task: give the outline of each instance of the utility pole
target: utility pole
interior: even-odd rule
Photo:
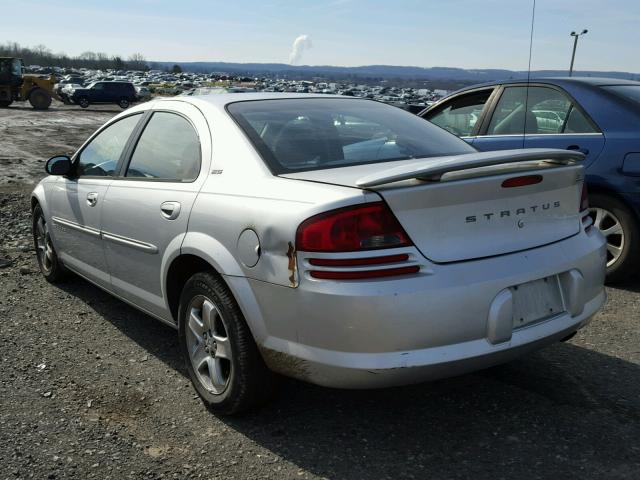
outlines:
[[[586,28],[582,32],[578,33],[574,31],[571,32],[570,36],[574,37],[574,41],[572,54],[569,73],[569,76],[572,76],[575,57],[576,50],[579,37],[589,32]]]

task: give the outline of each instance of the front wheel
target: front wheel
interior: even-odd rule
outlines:
[[[80,97],[82,98],[78,99],[78,105],[82,108],[86,108],[90,105],[89,100],[85,97]]]
[[[33,210],[32,223],[33,236],[39,268],[42,274],[49,283],[56,283],[62,280],[67,276],[68,272],[58,258],[49,234],[49,228],[41,208],[38,204]]]
[[[241,311],[229,289],[220,277],[208,272],[196,273],[187,281],[181,296],[179,310],[179,333],[180,345],[192,383],[205,404],[215,413],[228,414],[238,413],[262,404],[270,398],[274,388],[274,374],[266,367]]]
[[[637,219],[627,206],[617,199],[608,195],[598,194],[590,194],[589,199],[590,208],[589,213],[593,220],[594,226],[599,229],[606,238],[607,246],[607,262],[606,266],[607,276],[607,282],[614,283],[627,279],[637,268],[637,263],[640,258],[640,232]]]
[[[35,110],[44,110],[48,109],[52,101],[51,94],[42,88],[34,88],[29,95],[29,101],[32,106]]]
[[[129,107],[130,106],[130,102],[125,98],[121,98],[118,102],[118,106],[119,105],[121,109],[125,109]]]

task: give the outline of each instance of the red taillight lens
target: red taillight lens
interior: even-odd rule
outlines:
[[[542,175],[527,175],[525,176],[513,177],[506,180],[502,182],[502,188],[511,188],[524,186],[536,184],[541,183],[543,179]]]
[[[584,212],[584,211],[588,210],[589,206],[588,194],[587,187],[586,183],[583,183],[580,206],[580,212]]]
[[[401,267],[386,269],[367,270],[357,271],[311,271],[310,275],[315,278],[319,279],[348,280],[371,279],[405,275],[418,273],[421,267],[417,266],[407,266],[405,267]]]
[[[362,205],[348,207],[334,210],[314,216],[304,221],[297,229],[296,242],[297,251],[318,252],[345,252],[407,246],[411,246],[412,242],[390,210],[383,202],[376,202]]]
[[[385,264],[395,263],[407,261],[409,258],[409,254],[401,254],[397,255],[392,255],[372,257],[360,258],[331,259],[321,258],[315,258],[309,259],[309,263],[314,266],[335,267],[342,267],[365,266]]]

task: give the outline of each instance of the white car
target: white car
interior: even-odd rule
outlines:
[[[273,390],[273,371],[332,388],[370,388],[418,382],[487,367],[568,337],[586,324],[604,303],[605,241],[587,215],[581,152],[535,149],[479,153],[460,139],[406,111],[374,101],[321,95],[238,94],[154,100],[121,113],[96,132],[73,157],[57,156],[47,162],[48,177],[35,188],[32,199],[34,236],[41,271],[52,283],[71,270],[179,331],[179,340],[193,384],[204,401],[216,411],[233,414],[265,400]]]

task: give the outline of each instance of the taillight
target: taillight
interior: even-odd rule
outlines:
[[[590,231],[593,225],[593,221],[589,214],[589,210],[588,192],[586,183],[583,184],[581,195],[580,208],[580,212],[582,215],[582,223],[584,227],[586,232]]]
[[[395,276],[419,273],[420,267],[415,265],[411,266],[393,268],[355,271],[311,271],[310,275],[315,278],[322,279],[345,280],[371,279]]]
[[[583,183],[580,206],[580,212],[584,212],[584,211],[588,210],[589,206],[588,194],[587,187],[586,183]]]
[[[393,214],[383,202],[365,204],[347,207],[325,212],[307,219],[298,227],[296,237],[296,247],[297,251],[316,252],[350,252],[366,250],[412,246],[413,244],[406,233]]]
[[[543,179],[543,175],[524,175],[526,176],[513,177],[506,180],[502,182],[502,188],[510,188],[526,186],[541,183]]]

